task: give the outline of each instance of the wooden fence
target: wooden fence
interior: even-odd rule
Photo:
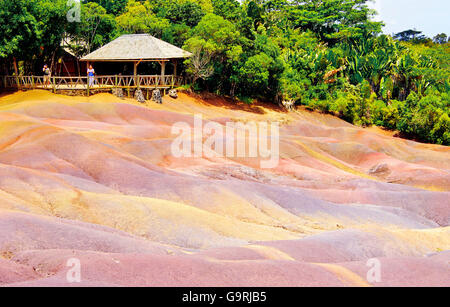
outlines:
[[[91,85],[87,76],[81,77],[61,77],[57,76],[46,78],[43,76],[5,76],[1,77],[1,83],[0,87],[7,89],[43,89],[50,90],[56,93],[58,90],[73,91],[86,91],[89,96],[89,91],[98,90],[110,90],[114,88],[120,88],[128,90],[135,89],[169,89],[183,85],[183,77],[171,75],[162,76],[160,75],[139,75],[135,76],[113,75],[107,75],[103,76],[95,76]]]

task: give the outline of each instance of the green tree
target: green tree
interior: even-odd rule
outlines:
[[[179,24],[184,24],[190,27],[195,27],[206,14],[206,12],[198,2],[192,1],[183,1],[179,2],[171,2],[167,9],[165,17],[169,19],[172,23]]]
[[[355,38],[360,37],[368,33],[373,34],[381,32],[382,23],[372,21],[371,17],[376,13],[367,6],[368,0],[305,0],[299,1],[293,0],[287,7],[287,12],[291,23],[294,28],[300,28],[303,30],[310,30],[319,35],[321,39],[331,42],[335,42],[344,39]]]
[[[226,19],[236,21],[241,17],[243,12],[239,1],[235,0],[212,0],[213,9],[213,13]]]
[[[122,13],[124,10],[127,4],[128,0],[83,0],[84,3],[90,2],[94,2],[97,3],[104,8],[105,8],[108,14],[118,15]]]
[[[39,30],[38,23],[35,17],[31,14],[29,9],[31,4],[33,4],[25,0],[13,0],[9,1],[0,1],[0,57],[5,58],[13,58],[15,73],[18,74],[17,62],[17,58],[21,59],[35,53],[38,47],[38,40],[35,38],[40,38],[41,34]]]
[[[394,39],[404,42],[412,42],[418,44],[427,42],[429,40],[426,36],[422,34],[422,31],[413,30],[409,29],[398,33],[394,35]]]
[[[81,21],[80,23],[72,23],[75,25],[75,29],[73,30],[72,35],[80,48],[80,53],[85,54],[89,53],[110,41],[116,36],[116,22],[113,15],[107,14],[106,9],[94,2],[90,2],[82,6]]]
[[[61,0],[54,1],[46,0],[13,0],[9,1],[0,1],[0,57],[14,60],[13,61],[15,73],[20,73],[17,64],[19,60],[25,60],[28,68],[22,67],[22,70],[33,70],[32,62],[39,58],[48,59],[54,57],[55,51],[59,48],[66,26],[66,12],[65,1]]]
[[[192,31],[193,36],[185,42],[184,48],[195,54],[204,54],[213,61],[214,67],[214,72],[213,76],[214,84],[208,84],[219,91],[225,88],[230,89],[230,73],[234,70],[233,65],[237,63],[242,53],[242,48],[239,43],[240,33],[232,23],[219,16],[212,14],[207,14]],[[190,58],[184,63],[193,71],[192,62]]]
[[[448,41],[447,34],[443,33],[436,35],[433,39],[433,41],[437,44],[446,44]]]
[[[141,2],[134,0],[129,0],[124,10],[123,14],[116,17],[116,21],[119,28],[122,33],[133,34],[144,33],[148,33],[154,36],[161,38],[165,29],[171,25],[167,19],[159,18],[153,13],[151,4],[148,2]]]

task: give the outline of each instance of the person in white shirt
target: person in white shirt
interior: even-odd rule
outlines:
[[[90,65],[87,71],[89,81],[89,85],[90,87],[94,85],[95,79],[95,71],[92,66],[93,65]]]

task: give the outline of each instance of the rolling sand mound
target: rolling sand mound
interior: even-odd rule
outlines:
[[[177,100],[165,97],[163,106],[152,103],[144,105],[105,94],[88,97],[67,97],[43,91],[31,91],[2,96],[0,102],[0,285],[51,286],[290,286],[449,286],[450,236],[450,148],[441,146],[422,144],[394,137],[378,128],[361,129],[331,116],[300,110],[295,113],[284,113],[268,105],[249,106],[229,103],[221,99],[199,99],[182,93]],[[177,136],[171,133],[172,126],[179,121],[194,125],[194,114],[202,114],[204,123],[215,121],[223,125],[227,122],[280,121],[280,162],[274,169],[261,169],[260,159],[211,157],[175,158],[171,152],[171,144]],[[79,258],[82,266],[82,283],[70,285],[66,279],[69,258]],[[382,283],[372,284],[366,280],[369,258],[378,258],[382,265]]]

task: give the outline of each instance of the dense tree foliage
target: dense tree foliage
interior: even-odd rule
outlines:
[[[122,34],[131,33],[148,33],[192,52],[193,57],[185,61],[183,72],[189,79],[194,90],[204,90],[245,100],[262,99],[289,106],[295,104],[334,114],[352,123],[365,126],[374,124],[399,131],[408,136],[425,141],[449,145],[450,60],[448,38],[444,32],[430,39],[415,29],[388,36],[381,33],[382,23],[373,20],[375,12],[368,7],[367,0],[125,0],[83,0],[79,22],[67,22],[66,15],[70,7],[65,0],[0,0],[0,55],[9,70],[18,73],[36,72],[36,62],[53,61],[63,40],[80,56],[93,50]]]

